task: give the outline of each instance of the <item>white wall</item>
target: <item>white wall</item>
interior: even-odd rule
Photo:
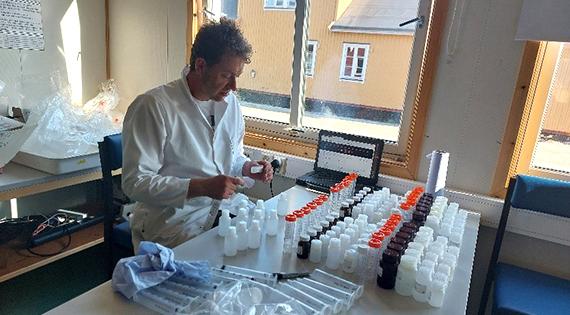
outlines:
[[[0,48],[0,79],[8,84],[6,90],[3,94],[10,98],[10,105],[21,105],[18,100],[16,87],[23,79],[27,82],[26,86],[31,87],[23,91],[28,100],[37,100],[50,91],[48,79],[51,73],[58,71],[64,80],[67,81],[67,74],[60,22],[71,4],[72,0],[41,0],[43,29],[45,37],[45,51],[5,49]],[[98,91],[99,84],[106,79],[105,66],[106,62],[105,45],[105,24],[104,1],[78,0],[77,5],[81,29],[81,46],[83,103],[96,95]]]
[[[456,51],[451,61],[447,62],[446,51],[450,24],[455,2],[451,0],[432,97],[429,109],[426,129],[422,148],[424,156],[435,149],[442,149],[450,152],[450,161],[447,179],[448,186],[460,190],[484,194],[490,192],[501,143],[514,89],[524,43],[514,40],[518,18],[522,4],[522,0],[465,0],[465,8]],[[418,180],[426,181],[429,165],[429,159],[422,159]]]
[[[110,76],[116,80],[121,98],[119,107],[124,111],[136,96],[154,87],[179,78],[182,68],[185,63],[186,31],[186,23],[187,13],[186,0],[109,0],[110,56],[111,71]]]

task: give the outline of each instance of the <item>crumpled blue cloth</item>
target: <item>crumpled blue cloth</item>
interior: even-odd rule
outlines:
[[[208,261],[197,261],[187,262],[174,260],[174,255],[172,250],[159,244],[146,241],[140,243],[138,256],[129,257],[121,259],[117,264],[113,272],[112,279],[112,286],[114,290],[119,292],[129,299],[141,290],[161,283],[175,274],[179,274],[187,278],[194,280],[198,283],[210,283],[211,273]]]

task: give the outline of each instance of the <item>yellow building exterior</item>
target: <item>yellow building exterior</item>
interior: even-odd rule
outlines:
[[[311,0],[308,40],[316,42],[314,72],[312,76],[306,76],[306,86],[305,95],[307,100],[318,106],[324,102],[352,108],[354,113],[363,109],[392,112],[398,116],[403,109],[408,72],[414,34],[387,34],[332,31],[330,26],[342,16],[353,0]],[[284,9],[266,8],[263,0],[240,0],[238,7],[238,20],[245,35],[253,46],[254,53],[250,64],[246,65],[238,83],[240,88],[244,91],[279,97],[288,97],[291,92],[291,74],[293,53],[294,9]],[[363,82],[341,79],[341,67],[344,67],[343,52],[344,44],[368,44],[368,55]]]

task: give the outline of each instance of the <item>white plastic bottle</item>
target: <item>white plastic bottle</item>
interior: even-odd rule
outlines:
[[[311,242],[311,248],[309,256],[309,260],[314,263],[318,263],[321,261],[322,253],[322,243],[321,241],[317,239],[313,239]]]
[[[237,236],[236,227],[232,226],[228,227],[228,232],[224,240],[224,255],[227,256],[235,256],[237,253]]]
[[[243,250],[247,249],[248,245],[248,241],[247,224],[245,221],[239,221],[236,228],[237,236],[237,250]]]
[[[429,296],[428,295],[428,290],[430,285],[432,281],[433,269],[425,266],[421,266],[417,272],[415,284],[414,289],[412,292],[413,298],[418,302],[424,303],[428,301]]]
[[[331,240],[330,238],[327,254],[326,266],[331,269],[334,270],[338,269],[340,262],[340,254],[341,256],[340,249],[341,251],[340,243],[340,239],[336,238],[332,238]]]
[[[277,212],[275,209],[271,209],[268,213],[266,220],[265,230],[267,235],[272,236],[273,236],[277,235],[278,229],[278,219]]]
[[[431,306],[436,307],[440,307],[444,304],[443,303],[447,289],[448,281],[445,279],[438,278],[433,280],[429,287],[430,295],[428,301]]]
[[[418,263],[417,265],[418,260],[417,257],[405,254],[401,258],[400,265],[399,263],[397,274],[395,286],[395,291],[399,294],[405,296],[411,296],[415,285]]]
[[[347,273],[354,273],[356,270],[358,262],[358,255],[357,251],[353,249],[349,249],[344,253],[344,257],[342,265],[342,270]]]
[[[253,220],[248,231],[248,239],[247,246],[251,249],[255,249],[259,248],[261,241],[261,230],[260,225],[258,220]]]
[[[289,209],[288,208],[288,197],[285,193],[281,193],[278,198],[277,210],[277,214],[280,216],[284,216],[288,214]]]
[[[227,235],[229,227],[231,226],[231,220],[228,209],[224,209],[223,208],[221,217],[219,218],[218,231],[218,235],[224,237]]]

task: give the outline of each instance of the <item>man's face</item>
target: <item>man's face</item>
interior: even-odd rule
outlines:
[[[211,66],[206,65],[204,60],[202,75],[202,82],[204,90],[210,100],[221,101],[228,95],[230,91],[235,91],[237,88],[236,80],[242,73],[245,62],[243,58],[234,55],[224,54],[219,63]]]

